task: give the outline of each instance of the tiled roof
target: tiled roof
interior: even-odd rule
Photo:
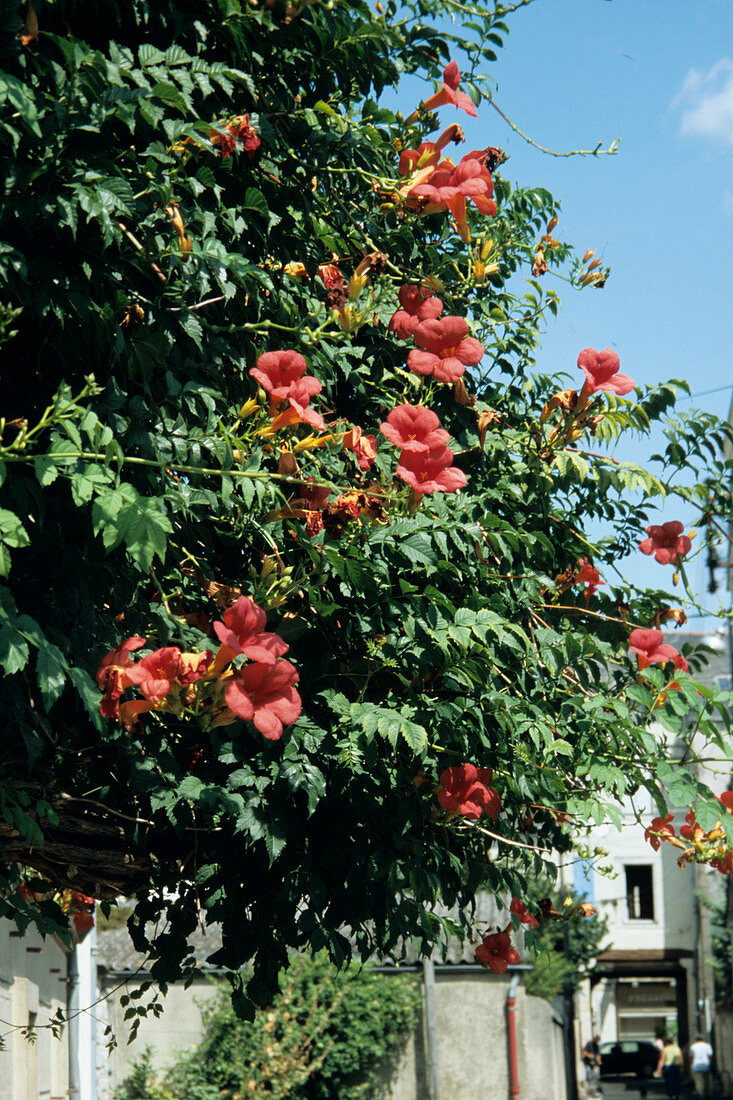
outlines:
[[[97,964],[114,973],[126,973],[145,972],[147,959],[146,955],[137,951],[132,944],[127,927],[112,930],[99,930],[97,937]],[[203,969],[217,969],[206,962],[207,958],[221,947],[221,933],[219,925],[213,925],[204,930],[198,929],[189,939],[197,966]]]
[[[136,951],[131,942],[127,927],[113,930],[99,930],[97,938],[97,963],[110,972],[118,974],[142,973],[146,972],[146,956]],[[199,928],[189,940],[197,966],[204,970],[217,970],[206,960],[221,947],[221,931],[219,925],[214,924],[203,930]],[[475,912],[470,923],[481,929],[508,923],[508,914],[505,908],[500,914],[492,894],[481,893],[477,895]],[[467,939],[462,944],[458,937],[451,936],[448,941],[445,959],[440,951],[436,952],[434,960],[438,965],[445,963],[452,965],[475,965],[474,953],[476,944]],[[374,961],[380,965],[413,966],[419,961],[419,952],[417,944],[408,941],[404,954],[379,958],[375,956]],[[449,910],[441,909],[442,914],[451,914]],[[514,935],[515,942],[520,938]]]

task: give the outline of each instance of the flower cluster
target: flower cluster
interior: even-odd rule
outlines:
[[[423,214],[450,211],[457,231],[464,241],[470,242],[471,237],[466,214],[466,200],[470,199],[482,215],[491,216],[496,215],[496,205],[493,199],[493,183],[487,164],[489,149],[473,151],[463,156],[457,165],[449,158],[442,158],[442,149],[450,142],[461,142],[465,139],[459,126],[451,125],[436,142],[424,142],[416,149],[404,150],[400,157],[398,171],[401,177],[409,177],[401,192],[409,208]],[[460,70],[453,60],[444,70],[442,89],[424,102],[425,109],[432,110],[450,103],[475,117],[476,109],[469,97],[459,90]],[[412,121],[418,116],[416,111],[408,121]]]
[[[586,377],[580,393],[571,388],[556,393],[544,407],[540,420],[544,424],[556,411],[560,413],[560,420],[549,435],[547,441],[550,446],[555,447],[574,442],[588,429],[594,434],[603,416],[594,414],[593,406],[589,407],[589,401],[597,392],[609,392],[618,395],[629,393],[637,385],[632,378],[618,371],[620,363],[619,356],[609,348],[600,351],[588,346],[579,353],[577,364]]]
[[[260,139],[250,125],[248,113],[234,118],[220,129],[212,128],[209,135],[212,145],[218,147],[222,159],[227,159],[233,154],[239,145],[250,160],[254,157],[261,143]]]
[[[733,850],[730,846],[724,829],[720,820],[707,832],[698,824],[695,812],[691,810],[685,816],[685,822],[679,829],[679,834],[675,832],[673,814],[655,817],[645,830],[644,837],[657,852],[663,842],[669,842],[682,851],[677,861],[681,867],[690,862],[708,864],[722,874],[729,875],[733,870]],[[733,812],[733,791],[728,790],[717,799],[727,812]]]
[[[501,806],[501,799],[497,792],[490,787],[493,776],[492,769],[481,768],[477,769],[474,765],[467,763],[460,766],[447,768],[441,773],[437,795],[438,804],[452,815],[460,815],[470,820],[477,820],[484,814],[495,821]]]
[[[80,936],[94,927],[95,920],[94,916],[96,904],[95,898],[83,894],[75,890],[68,889],[54,895],[54,899],[64,912],[70,915],[76,933]]]
[[[437,319],[443,311],[443,302],[435,296],[434,292],[426,283],[422,286],[406,284],[399,289],[398,296],[401,308],[396,311],[389,322],[389,331],[394,332],[399,338],[408,339],[414,335],[416,329],[423,321]]]
[[[64,913],[70,916],[76,933],[81,936],[95,926],[95,917],[96,899],[72,889],[54,892],[49,896],[61,909]],[[32,889],[26,882],[19,887],[18,893],[24,902],[41,902],[46,895]]]
[[[374,487],[335,494],[335,500],[330,500],[331,490],[326,486],[312,485],[305,481],[298,486],[297,495],[291,498],[285,506],[268,514],[268,520],[292,518],[303,520],[308,534],[313,536],[324,530],[331,536],[339,536],[348,524],[364,517],[373,522],[383,523],[387,516],[382,491]]]
[[[289,647],[278,635],[262,631],[266,621],[266,613],[250,599],[241,596],[213,627],[221,645],[215,657],[211,651],[186,653],[174,646],[158,649],[134,663],[129,654],[145,645],[146,640],[134,635],[102,659],[96,679],[103,694],[100,709],[104,716],[117,718],[128,730],[133,728],[143,713],[153,712],[195,718],[204,729],[228,725],[240,718],[252,723],[268,739],[276,740],[282,736],[283,726],[292,724],[300,714],[301,700],[294,686],[299,678],[294,666],[282,658]],[[129,687],[137,687],[144,698],[120,701],[122,695]],[[252,663],[242,664],[241,657]]]
[[[471,200],[480,213],[486,216],[494,216],[497,210],[493,195],[493,181],[486,164],[489,150],[474,150],[464,155],[456,165],[451,158],[440,159],[440,144],[424,143],[417,149],[403,152],[398,169],[400,175],[412,177],[404,189],[408,206],[422,215],[449,211],[457,231],[465,243],[470,243],[471,236],[467,221],[467,199]],[[455,140],[455,128],[450,128],[451,140]]]
[[[448,432],[441,428],[437,415],[425,406],[415,406],[405,403],[390,412],[386,421],[380,425],[381,433],[401,451],[396,475],[409,484],[417,496],[438,491],[456,492],[466,484],[466,474],[453,465],[454,454],[445,444],[449,438]]]
[[[423,376],[432,376],[436,381],[451,384],[457,382],[463,375],[467,366],[476,366],[485,352],[482,344],[470,335],[469,323],[463,318],[456,316],[441,317],[443,304],[426,285],[404,284],[398,292],[401,308],[393,314],[388,328],[401,338],[412,338],[417,346],[408,353],[407,366],[413,373]]]

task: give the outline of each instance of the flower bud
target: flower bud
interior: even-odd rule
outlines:
[[[425,277],[424,282],[430,287],[439,295],[445,293],[444,285],[438,277],[433,275],[429,275]]]

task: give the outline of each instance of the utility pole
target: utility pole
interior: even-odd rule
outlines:
[[[576,1068],[575,1019],[575,990],[572,982],[568,978],[563,984],[563,996],[565,1023],[564,1034],[567,1100],[578,1100],[578,1090]],[[570,953],[569,932],[567,920],[563,928],[563,941],[564,953],[567,959]]]
[[[432,957],[423,960],[424,1020],[425,1055],[427,1092],[428,1100],[439,1100],[438,1091],[437,1023],[435,974],[434,965]]]

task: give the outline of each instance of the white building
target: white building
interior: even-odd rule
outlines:
[[[597,957],[590,979],[578,998],[578,1050],[596,1033],[602,1041],[651,1040],[666,1033],[676,1034],[682,1047],[699,1032],[709,1035],[714,1027],[715,1009],[713,973],[711,966],[710,911],[705,902],[723,899],[727,879],[708,866],[690,865],[681,870],[676,862],[680,850],[664,842],[656,852],[644,838],[644,828],[659,813],[650,796],[644,792],[629,800],[620,831],[611,826],[595,829],[588,838],[589,845],[607,849],[612,878],[590,871],[577,862],[563,870],[563,880],[588,896],[602,916],[608,917],[608,948]],[[668,639],[679,649],[684,643],[705,644],[714,650],[707,668],[695,676],[728,690],[730,683],[730,662],[726,630],[704,635],[678,631]],[[706,752],[706,763],[698,766],[698,775],[717,795],[730,787],[731,753],[714,750],[716,761]],[[687,806],[674,809],[674,827],[678,831],[688,810]],[[672,757],[683,754],[682,742],[670,746]]]
[[[32,927],[22,936],[11,921],[2,919],[0,926],[0,1100],[96,1100],[94,1001],[96,997],[95,935],[92,930],[70,951],[54,936],[44,938]],[[64,1022],[53,1024],[60,1012]]]

